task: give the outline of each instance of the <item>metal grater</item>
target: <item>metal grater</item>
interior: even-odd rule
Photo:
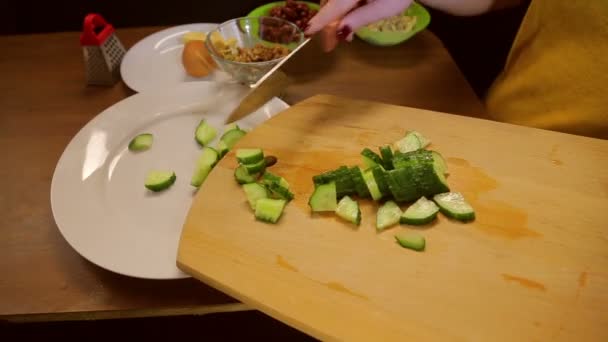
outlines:
[[[114,85],[120,78],[120,65],[125,52],[124,47],[115,35],[113,26],[106,21],[101,15],[94,13],[87,15],[84,20],[83,31],[80,38],[80,42],[83,49],[86,77],[87,84],[96,85]]]

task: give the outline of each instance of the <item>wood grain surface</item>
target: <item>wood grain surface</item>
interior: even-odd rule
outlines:
[[[235,309],[234,299],[193,279],[173,281],[154,281],[129,278],[96,267],[79,256],[60,235],[52,216],[49,194],[53,171],[62,152],[70,140],[86,123],[103,110],[133,93],[121,82],[111,87],[90,87],[85,85],[84,66],[78,31],[66,33],[1,36],[0,74],[0,153],[3,157],[0,172],[0,207],[4,209],[0,219],[0,287],[0,319],[25,320],[87,319],[197,313]],[[482,106],[438,39],[426,31],[406,44],[396,48],[382,49],[359,43],[341,47],[335,55],[308,59],[305,80],[286,93],[286,98],[293,103],[318,92],[327,92],[448,111],[462,114],[483,112]],[[116,35],[127,48],[148,35],[165,27],[117,29]],[[357,67],[356,75],[352,74],[351,67]]]
[[[317,96],[295,105],[249,133],[236,147],[259,147],[280,160],[271,170],[287,179],[295,195],[276,226],[256,221],[243,192],[234,179],[234,150],[224,157],[198,192],[184,226],[178,254],[179,267],[201,280],[270,315],[323,340],[463,340],[472,341],[571,340],[607,341],[608,333],[608,145],[605,141],[435,112],[331,96]],[[363,221],[358,228],[331,215],[311,215],[307,202],[313,188],[311,176],[344,165],[361,165],[359,153],[364,146],[374,149],[403,137],[405,130],[418,130],[433,141],[430,147],[446,157],[450,174],[447,180],[452,190],[462,192],[475,209],[478,219],[466,225],[441,217],[431,226],[415,228],[402,225],[377,233],[374,226],[377,205],[361,199]],[[426,237],[427,247],[424,253],[401,249],[392,236],[402,231],[417,231]]]

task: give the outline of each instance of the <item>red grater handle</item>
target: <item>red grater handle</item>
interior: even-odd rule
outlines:
[[[113,26],[106,21],[101,15],[95,13],[91,13],[85,17],[83,27],[83,31],[81,35],[80,40],[81,45],[102,45],[109,36],[113,34],[114,30]]]

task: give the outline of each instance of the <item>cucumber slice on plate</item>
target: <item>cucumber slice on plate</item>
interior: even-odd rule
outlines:
[[[402,212],[398,205],[393,201],[389,200],[384,203],[378,210],[377,214],[376,227],[379,232],[385,229],[395,225],[399,223]]]
[[[337,200],[336,183],[334,182],[318,185],[309,199],[308,203],[312,211],[314,212],[335,211],[337,207]]]
[[[416,233],[408,232],[406,233],[401,233],[396,235],[395,238],[398,244],[402,247],[410,249],[417,251],[423,251],[425,248],[425,238],[421,235]]]
[[[132,151],[143,151],[148,149],[152,146],[153,142],[153,135],[149,133],[142,133],[133,138],[128,145],[128,149]]]
[[[195,170],[193,173],[190,184],[195,187],[200,187],[207,177],[212,169],[212,166],[208,164],[203,164],[197,163]]]
[[[282,199],[261,198],[257,200],[255,208],[255,216],[258,220],[271,223],[276,223],[280,218],[286,205],[287,201]]]
[[[254,174],[250,174],[246,167],[244,165],[240,165],[235,169],[234,176],[237,183],[242,184],[251,183],[255,182],[258,178],[259,174],[255,173]]]
[[[466,201],[461,193],[455,192],[448,192],[435,195],[433,199],[439,207],[442,213],[447,216],[464,222],[471,221],[475,219],[475,212],[472,206],[468,203]]]
[[[221,136],[220,140],[224,142],[229,151],[230,150],[231,150],[236,143],[243,137],[246,135],[246,132],[242,130],[237,128],[238,129],[232,129],[227,131]]]
[[[254,164],[264,159],[264,154],[262,149],[256,148],[246,148],[236,150],[236,157],[238,161],[243,164]]]
[[[153,170],[148,172],[146,176],[144,184],[146,188],[152,191],[157,192],[162,191],[170,187],[174,184],[176,179],[176,175],[174,171],[157,170]]]
[[[404,211],[400,219],[400,223],[405,224],[418,225],[422,225],[427,224],[431,222],[436,219],[439,208],[433,201],[429,200],[424,197],[422,197]]]
[[[343,219],[356,225],[359,225],[361,221],[361,212],[358,203],[354,200],[348,196],[344,196],[338,203],[335,211],[338,216]]]
[[[266,187],[263,185],[255,182],[253,183],[242,184],[242,187],[244,191],[249,204],[251,208],[255,211],[256,207],[257,200],[264,198],[268,198],[268,193]]]
[[[205,146],[211,142],[215,138],[217,134],[217,130],[213,126],[209,125],[205,120],[201,120],[195,131],[195,139],[200,146]]]

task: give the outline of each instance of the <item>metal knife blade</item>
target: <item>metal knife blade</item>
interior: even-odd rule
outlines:
[[[280,62],[270,70],[255,83],[250,85],[251,91],[243,98],[239,104],[231,113],[224,123],[228,124],[238,120],[250,114],[262,106],[274,97],[278,96],[293,80],[284,72],[278,69],[292,57],[292,56],[309,42],[311,38],[308,38],[293,50]]]

